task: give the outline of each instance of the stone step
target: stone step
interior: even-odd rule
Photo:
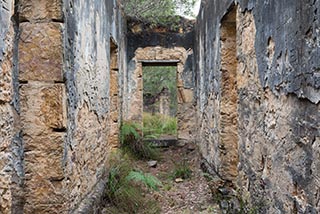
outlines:
[[[177,146],[178,144],[178,139],[176,138],[160,138],[158,139],[144,139],[145,142],[149,142],[155,146],[156,147],[164,147]]]

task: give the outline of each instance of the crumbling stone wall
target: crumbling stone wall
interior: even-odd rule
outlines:
[[[296,1],[248,1],[237,1],[235,7],[233,1],[203,1],[196,28],[195,58],[198,63],[196,67],[197,79],[197,89],[199,138],[199,144],[204,162],[211,173],[216,175],[226,184],[230,184],[235,189],[239,189],[242,198],[255,208],[261,208],[261,213],[316,213],[320,212],[319,195],[320,188],[319,177],[320,132],[319,97],[319,78],[318,71],[320,67],[319,54],[318,33],[320,0],[306,2]],[[221,125],[226,114],[223,106],[231,101],[236,108],[232,111],[235,115],[234,120],[238,127],[233,126],[227,123],[227,128],[223,134],[232,136],[236,133],[234,141],[238,145],[221,146],[224,142],[221,133]],[[236,47],[226,50],[223,30],[224,22],[236,8],[236,13],[233,19],[236,26]],[[236,68],[231,69],[235,72],[235,79],[231,81],[226,81],[226,75],[234,75],[229,69],[224,69],[224,59],[236,54],[237,63]],[[230,177],[225,172],[231,171],[229,165],[222,161],[225,156],[230,160],[234,157],[230,153],[237,152],[238,160],[235,164],[233,170],[234,176]],[[232,89],[235,83],[237,101],[233,101],[233,95],[224,103],[224,90],[226,86]]]
[[[64,144],[66,125],[66,103],[65,86],[63,82],[63,14],[61,1],[56,0],[48,2],[44,1],[27,1],[23,0],[18,3],[19,23],[18,60],[19,66],[19,90],[21,111],[20,113],[21,119],[23,146],[24,144],[25,198],[24,213],[62,213],[66,208],[65,199],[62,184],[64,177],[64,170],[62,161],[64,152]]]
[[[113,148],[118,146],[118,130],[121,118],[121,108],[123,72],[126,68],[126,43],[125,30],[126,22],[115,1],[92,2],[86,1],[64,1],[60,0],[44,1],[28,0],[12,1],[0,1],[0,37],[0,93],[0,213],[51,213],[90,213],[98,211],[107,177],[109,154]],[[111,48],[113,41],[115,48]],[[118,61],[111,60],[116,57]]]
[[[21,213],[23,202],[23,191],[22,191],[24,171],[22,165],[23,152],[20,137],[20,119],[18,114],[19,110],[19,106],[17,102],[18,97],[16,87],[17,70],[16,53],[15,39],[17,24],[15,14],[15,2],[11,0],[0,1],[0,73],[0,213]]]
[[[64,156],[65,172],[64,186],[70,210],[74,213],[89,213],[99,207],[99,202],[103,193],[101,188],[106,181],[107,163],[112,148],[117,147],[119,142],[117,129],[120,125],[123,74],[126,68],[126,39],[125,34],[126,22],[121,11],[117,5],[116,1],[69,1],[65,2],[66,27],[65,32],[65,72],[68,101],[68,114],[67,133]]]

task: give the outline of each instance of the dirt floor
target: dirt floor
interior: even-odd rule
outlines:
[[[150,173],[157,177],[163,184],[159,191],[148,193],[146,197],[155,199],[159,204],[161,208],[161,213],[166,214],[211,214],[220,213],[218,207],[214,202],[206,178],[203,176],[205,175],[200,168],[200,162],[198,152],[195,146],[186,144],[182,146],[173,146],[166,148],[161,148],[161,159],[157,161],[156,167],[150,167],[147,161],[138,161],[136,165],[144,171]],[[190,178],[185,179],[175,178],[173,175],[177,168],[181,167],[182,163],[185,163],[183,168],[189,167],[192,172]]]

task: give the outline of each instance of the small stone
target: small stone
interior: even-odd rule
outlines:
[[[176,183],[180,183],[184,181],[182,178],[176,178],[175,181]]]
[[[148,161],[148,166],[151,167],[156,168],[157,164],[157,161],[155,161],[151,160],[153,161]]]

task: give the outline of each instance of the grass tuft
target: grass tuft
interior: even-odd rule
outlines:
[[[155,201],[146,200],[142,195],[143,191],[141,184],[153,190],[157,190],[161,183],[158,179],[151,175],[143,173],[144,172],[134,170],[130,163],[132,162],[127,156],[116,153],[112,158],[111,163],[106,190],[106,199],[112,206],[106,208],[104,213],[147,213],[152,214],[159,213],[160,208],[157,205]]]
[[[155,138],[159,137],[163,135],[172,135],[176,136],[177,134],[177,120],[176,118],[160,114],[157,114],[153,115],[149,113],[143,113],[143,129],[144,137],[147,138]]]
[[[173,172],[171,177],[174,179],[178,178],[187,179],[191,177],[192,173],[192,171],[187,161],[185,160],[184,159],[181,163],[175,164],[175,168]]]
[[[121,146],[124,151],[129,153],[135,157],[141,159],[151,159],[158,160],[160,155],[159,150],[153,146],[150,142],[147,142],[143,141],[143,139],[140,134],[142,131],[142,127],[135,123],[129,122],[124,122],[122,125],[120,135]]]
[[[158,191],[160,189],[157,187],[162,186],[162,184],[157,178],[150,174],[146,174],[140,171],[131,171],[127,177],[125,178],[128,179],[130,181],[140,182],[144,184],[147,188]]]

